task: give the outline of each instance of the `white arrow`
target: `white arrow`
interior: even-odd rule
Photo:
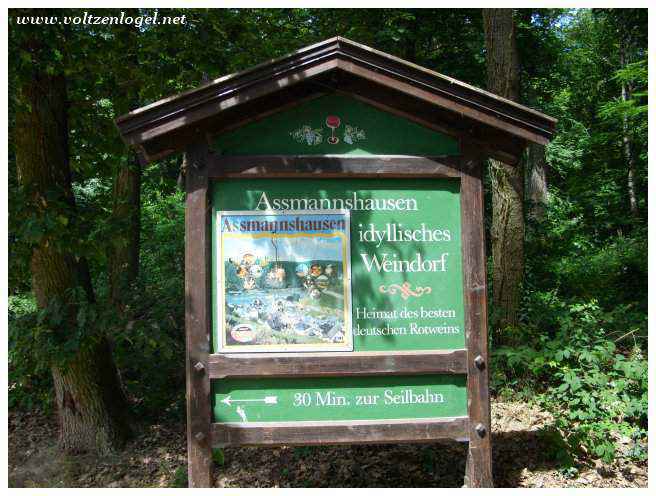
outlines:
[[[229,395],[222,400],[221,401],[230,407],[232,403],[245,402],[262,402],[266,404],[277,404],[277,400],[278,400],[277,396],[267,396],[261,399],[231,399],[230,395]]]

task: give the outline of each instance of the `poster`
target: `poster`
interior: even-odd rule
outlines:
[[[228,352],[349,351],[353,349],[351,308],[349,210],[330,210],[326,211],[217,211],[216,230],[219,234],[217,258],[220,272],[217,282],[219,337],[219,351]]]

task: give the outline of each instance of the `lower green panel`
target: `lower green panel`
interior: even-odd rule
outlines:
[[[212,382],[214,422],[272,422],[412,419],[467,416],[466,377],[459,375],[435,375],[431,376],[386,376],[364,377],[288,378],[227,379]]]

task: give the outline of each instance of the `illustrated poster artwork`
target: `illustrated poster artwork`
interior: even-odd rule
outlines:
[[[267,212],[257,211],[225,211],[217,213],[218,253],[220,275],[217,285],[219,316],[219,351],[228,352],[325,351],[351,351],[353,347],[351,312],[349,214],[347,210],[325,210],[320,212],[304,211]]]

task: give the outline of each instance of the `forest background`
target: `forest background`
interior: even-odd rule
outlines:
[[[477,9],[273,9],[159,10],[158,16],[185,16],[185,24],[165,26],[18,25],[20,16],[83,15],[83,10],[13,10],[9,11],[9,280],[9,411],[57,413],[62,451],[114,451],[146,424],[167,417],[184,421],[184,195],[180,188],[182,157],[176,156],[142,166],[137,156],[122,143],[113,120],[130,110],[338,34],[471,84],[504,94],[503,75],[491,76],[490,59],[501,48],[513,62],[506,74],[515,86],[504,95],[559,119],[556,135],[547,147],[531,146],[515,173],[492,161],[486,176],[486,224],[490,270],[491,378],[494,397],[531,403],[553,413],[555,421],[544,433],[564,471],[593,459],[611,461],[619,454],[644,461],[647,437],[647,9],[521,9],[503,12]],[[129,16],[153,15],[154,9],[123,10]],[[515,42],[499,47],[504,28]],[[121,11],[94,9],[94,15],[118,15]],[[71,412],[77,408],[85,414],[81,422]],[[502,205],[503,192],[510,193],[510,204]]]

